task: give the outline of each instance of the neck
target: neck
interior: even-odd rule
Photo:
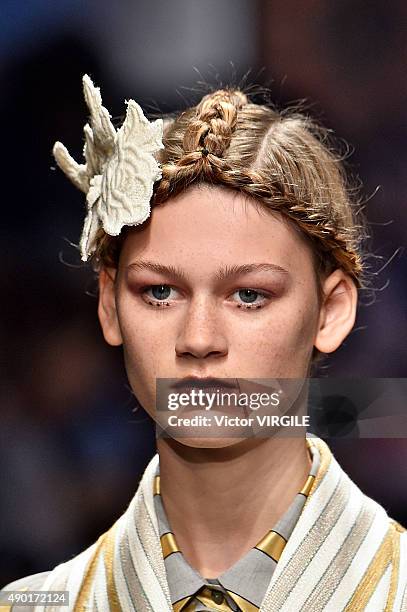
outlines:
[[[245,440],[227,448],[194,448],[186,446],[173,439],[159,439],[157,443],[160,460],[161,494],[170,525],[180,549],[188,562],[206,578],[216,578],[234,564],[270,530],[286,511],[297,493],[302,489],[310,470],[311,461],[305,438],[285,438],[277,437]]]

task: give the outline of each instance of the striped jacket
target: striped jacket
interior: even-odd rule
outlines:
[[[362,493],[342,469],[324,441],[314,437],[309,442],[318,446],[321,458],[319,469],[299,519],[279,560],[260,608],[261,612],[308,612],[329,611],[407,612],[407,530],[388,516],[380,505]],[[157,454],[148,465],[137,491],[125,513],[94,544],[77,556],[57,566],[51,571],[23,578],[7,585],[5,589],[54,590],[68,590],[70,597],[69,610],[82,611],[88,610],[106,612],[164,612],[172,610],[161,549],[153,500],[153,480],[157,467]],[[68,608],[36,606],[35,612],[51,611],[60,612]],[[13,612],[27,612],[31,608],[13,606]],[[11,609],[0,607],[0,612]]]

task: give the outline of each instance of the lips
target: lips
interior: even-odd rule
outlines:
[[[236,379],[231,379],[208,377],[194,377],[192,376],[183,378],[171,385],[171,388],[179,392],[189,392],[193,389],[198,390],[202,390],[208,393],[239,391],[239,386]]]
[[[238,406],[238,398],[240,394],[239,380],[235,378],[227,378],[188,376],[180,379],[172,379],[169,387],[180,396],[184,394],[189,395],[190,401],[184,398],[185,403],[180,403],[179,409],[183,412],[188,414],[210,410],[227,413],[234,412],[238,409],[241,411],[246,409]]]

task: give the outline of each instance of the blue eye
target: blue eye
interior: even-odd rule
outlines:
[[[246,303],[251,303],[255,302],[259,294],[255,291],[250,289],[240,289],[238,293],[241,300]]]
[[[171,286],[162,284],[163,285],[151,285],[143,288],[141,292],[143,296],[143,299],[153,306],[169,306],[170,304],[169,300],[174,300],[177,295],[177,291],[173,288]]]
[[[178,291],[169,285],[163,284],[155,285],[145,286],[141,291],[144,300],[153,306],[171,306],[180,296]],[[249,288],[244,288],[236,291],[232,294],[232,298],[238,308],[251,309],[257,309],[262,307],[268,303],[270,297],[262,292]]]
[[[244,308],[248,309],[253,308],[260,308],[266,304],[268,300],[268,296],[263,293],[259,291],[248,288],[244,288],[235,292],[232,297],[236,298],[237,306],[240,308]]]
[[[159,300],[167,300],[171,292],[171,288],[169,286],[165,285],[155,285],[151,287],[152,296],[156,299]]]

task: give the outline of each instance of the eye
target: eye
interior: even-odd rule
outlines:
[[[142,288],[141,293],[144,301],[146,301],[149,305],[159,307],[169,307],[173,301],[179,297],[179,292],[174,288],[165,284],[158,285],[152,285]],[[237,307],[247,309],[258,309],[266,305],[270,298],[271,297],[262,292],[249,288],[242,288],[232,294],[233,301],[236,302]]]
[[[269,298],[268,296],[261,292],[253,289],[248,288],[244,288],[235,292],[232,297],[236,296],[237,306],[245,308],[260,308],[266,304]]]
[[[169,300],[175,299],[178,293],[175,289],[168,285],[163,284],[159,285],[151,285],[142,289],[143,300],[147,301],[150,305],[159,306],[170,306]]]

